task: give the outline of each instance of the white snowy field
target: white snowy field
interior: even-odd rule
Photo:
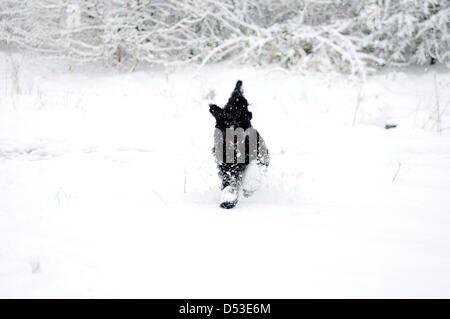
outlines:
[[[215,66],[205,68],[196,76],[189,70],[167,73],[149,70],[130,73],[69,69],[66,64],[2,55],[0,66],[0,297],[60,298],[73,297],[228,298],[405,297],[450,297],[450,73],[442,68],[397,70],[370,76],[363,85],[349,81],[344,76],[292,75],[278,69]],[[234,210],[219,209],[219,183],[212,154],[214,120],[208,111],[208,103],[225,104],[237,79],[243,80],[245,93],[254,117],[253,124],[263,136],[271,152],[271,165],[263,186],[253,197],[241,200]],[[352,123],[359,91],[360,98],[355,127]],[[384,130],[385,123],[399,124],[396,129]]]

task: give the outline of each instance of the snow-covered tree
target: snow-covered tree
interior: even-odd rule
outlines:
[[[226,60],[259,65],[274,64],[293,69],[337,70],[363,76],[368,69],[385,65],[443,63],[450,66],[450,1],[446,0],[229,0],[35,0],[1,0],[0,5],[0,45],[17,47],[52,55],[82,63],[95,60],[100,60],[115,66],[134,68],[140,62],[164,66],[190,64],[202,65]]]
[[[364,40],[363,49],[383,59],[385,63],[394,64],[423,64],[439,62],[446,64],[450,63],[449,55],[450,45],[450,1],[446,0],[392,0],[388,1],[380,0],[372,0],[369,5],[377,12],[376,22],[367,24],[363,21],[371,18],[365,13],[360,16],[361,24],[367,35]]]

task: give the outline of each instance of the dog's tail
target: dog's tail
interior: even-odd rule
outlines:
[[[239,94],[243,95],[242,84],[243,84],[241,80],[238,80],[236,83],[236,85],[234,91],[234,92],[238,92]]]
[[[248,105],[248,103],[243,94],[244,94],[242,86],[243,84],[241,80],[238,80],[232,93],[225,108],[240,108],[242,107],[246,109]]]

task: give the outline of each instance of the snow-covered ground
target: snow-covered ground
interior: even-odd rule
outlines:
[[[382,297],[450,297],[450,94],[450,73],[443,68],[394,70],[369,77],[364,84],[347,80],[344,76],[294,75],[278,69],[217,66],[205,68],[194,78],[195,69],[169,73],[149,70],[130,73],[70,68],[63,64],[2,54],[0,65],[0,297],[96,297],[221,298]],[[263,186],[252,198],[243,199],[233,211],[219,208],[219,182],[211,153],[214,120],[208,111],[208,103],[225,104],[237,79],[241,79],[254,116],[253,124],[262,134],[271,152],[271,165]],[[396,129],[384,130],[385,123],[399,124]],[[356,126],[352,125],[359,94]],[[440,123],[435,101],[439,101]]]

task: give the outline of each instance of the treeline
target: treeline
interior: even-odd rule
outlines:
[[[13,46],[83,63],[100,60],[111,65],[133,68],[139,63],[166,66],[176,66],[188,64],[202,65],[226,60],[257,65],[275,64],[290,69],[327,71],[336,70],[357,75],[388,65],[401,65],[442,63],[450,67],[450,0],[231,0],[79,0],[0,0],[0,45],[4,47]]]

